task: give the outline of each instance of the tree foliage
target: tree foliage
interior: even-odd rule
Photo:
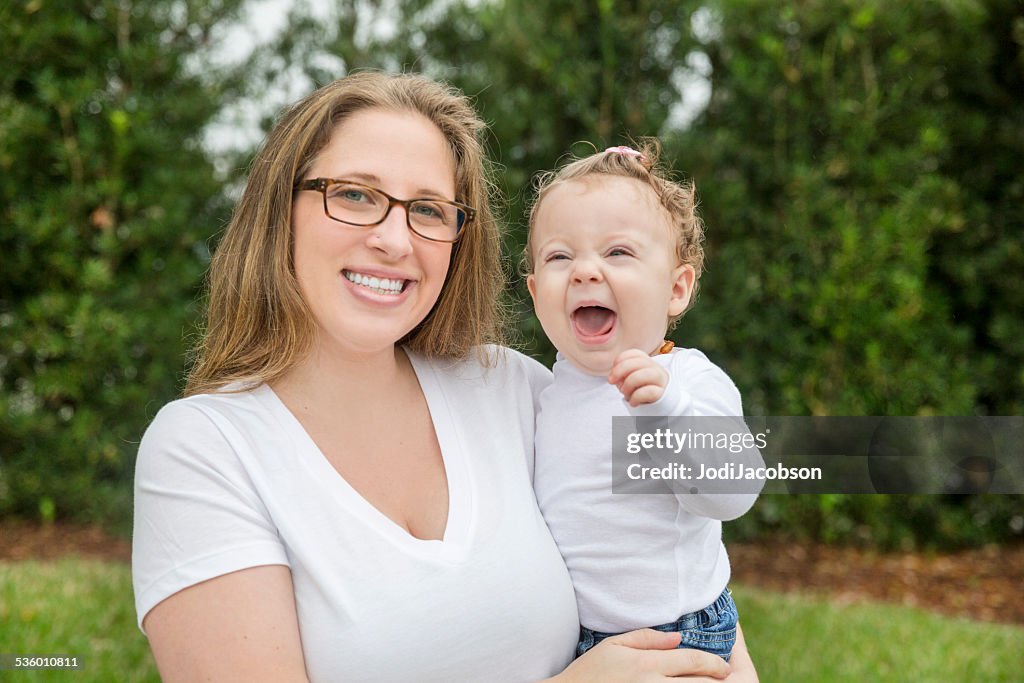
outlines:
[[[666,156],[681,175],[695,178],[708,231],[708,263],[700,302],[673,335],[680,344],[701,347],[735,377],[750,414],[912,415],[923,414],[1019,414],[1024,397],[1022,369],[1021,186],[1024,16],[1013,2],[918,4],[867,2],[768,3],[754,0],[671,3],[663,2],[439,3],[398,2],[401,18],[389,36],[356,30],[357,4],[335,17],[334,40],[293,39],[306,50],[304,62],[319,49],[339,57],[345,68],[378,67],[412,69],[450,80],[475,98],[491,127],[498,185],[509,201],[506,248],[514,260],[522,246],[530,179],[537,170],[552,167],[571,147],[577,154],[651,133],[664,136]],[[940,497],[796,496],[767,500],[732,531],[742,537],[770,529],[795,529],[824,540],[868,541],[891,547],[914,542],[961,544],[1021,535],[1024,520],[1019,497],[949,499]],[[691,127],[679,129],[672,115],[704,54],[711,65],[712,101]],[[521,334],[532,352],[550,361],[553,354],[520,290]],[[338,74],[311,69],[314,80],[327,81]]]
[[[742,0],[711,3],[715,33],[706,40],[713,71],[714,95],[704,115],[674,143],[690,152],[693,172],[703,189],[704,213],[709,227],[710,266],[704,298],[694,317],[694,333],[701,344],[722,350],[734,365],[753,412],[784,414],[1019,414],[1022,394],[1021,364],[1010,371],[1010,359],[1020,359],[1022,337],[1012,333],[1024,313],[1019,202],[1011,201],[1023,181],[1018,160],[1024,149],[1020,71],[1024,15],[1014,3],[891,4],[871,2],[772,4]]]
[[[329,5],[297,4],[277,42],[255,56],[248,74],[253,92],[285,92],[303,77],[318,85],[360,68],[418,71],[450,81],[472,97],[488,123],[495,184],[505,204],[505,244],[523,345],[546,361],[554,357],[514,274],[523,243],[531,177],[565,158],[651,134],[663,137],[665,159],[680,176],[695,179],[709,238],[701,299],[673,335],[680,345],[701,347],[737,381],[749,414],[1019,414],[1024,407],[1024,10],[1013,0],[886,3],[875,0],[768,3],[762,0],[530,2],[523,0],[347,0]],[[122,511],[132,453],[148,417],[176,392],[184,363],[182,336],[196,321],[195,293],[207,255],[206,241],[226,214],[222,188],[197,138],[204,125],[239,93],[239,81],[203,69],[197,57],[244,0],[77,0],[62,5],[32,0],[0,12],[0,35],[13,51],[0,78],[0,259],[0,511],[100,511],[89,489],[111,490]],[[799,527],[823,539],[965,543],[1022,535],[1024,527],[1020,498],[773,497],[735,526],[736,534]],[[692,125],[682,126],[678,113],[693,95],[686,83],[709,75],[711,100]]]
[[[177,393],[185,361],[185,338],[195,321],[197,289],[208,258],[207,241],[219,227],[227,208],[218,178],[200,143],[200,132],[235,90],[234,78],[202,70],[200,59],[218,27],[235,14],[240,2],[81,0],[57,3],[34,0],[9,4],[0,13],[0,42],[6,46],[0,77],[0,354],[0,513],[127,520],[130,516],[131,472],[139,437],[156,410]]]
[[[1024,177],[1024,8],[1012,1],[899,4],[868,2],[768,4],[746,0],[724,0],[706,5],[714,21],[703,42],[712,64],[713,97],[704,114],[672,143],[691,152],[692,170],[703,190],[704,214],[709,226],[709,267],[704,294],[689,329],[697,343],[723,354],[753,414],[1020,414],[1024,397],[1024,278],[1024,217],[1021,201]],[[730,532],[744,537],[772,530],[826,540],[866,542],[889,547],[918,543],[967,544],[1023,535],[1024,511],[1020,496],[835,496],[765,499]]]
[[[526,302],[525,288],[515,274],[525,239],[525,210],[531,198],[531,179],[540,170],[552,167],[571,150],[581,154],[628,141],[627,136],[657,133],[665,126],[672,108],[684,97],[680,77],[688,73],[687,56],[696,44],[689,30],[690,5],[662,0],[583,3],[561,0],[537,4],[523,0],[477,3],[408,0],[395,3],[396,17],[391,32],[374,32],[373,12],[360,12],[361,3],[343,3],[327,27],[298,13],[277,49],[289,64],[306,64],[305,71],[314,82],[322,83],[339,76],[337,70],[316,67],[325,53],[337,58],[342,69],[376,68],[419,71],[449,81],[473,98],[490,128],[490,145],[500,202],[507,202],[505,246],[509,259],[513,304],[520,314],[520,339],[528,350],[550,361],[555,355]]]
[[[534,173],[556,164],[570,150],[580,153],[651,133],[664,136],[666,156],[680,174],[696,180],[708,229],[708,267],[701,301],[674,335],[679,343],[705,348],[736,376],[752,414],[1019,414],[1024,393],[1021,204],[1021,50],[1024,28],[1019,4],[1006,0],[982,4],[970,0],[928,5],[857,2],[766,3],[756,0],[675,3],[655,1],[438,3],[430,0],[408,0],[390,4],[344,3],[329,25],[298,21],[285,42],[288,62],[315,65],[317,53],[336,56],[342,69],[377,68],[416,70],[447,79],[474,97],[490,125],[498,186],[508,203],[506,246],[513,272],[524,238],[524,217]],[[695,55],[711,60],[712,101],[693,126],[680,131],[671,113],[691,92],[681,86],[695,75]],[[523,339],[531,351],[549,360],[553,355],[516,281]],[[374,32],[374,7],[399,13],[390,31]],[[337,69],[306,68],[315,83],[337,77]]]

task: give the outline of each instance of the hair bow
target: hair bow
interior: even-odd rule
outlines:
[[[616,146],[614,147],[610,147],[605,150],[605,153],[616,153],[624,156],[633,157],[641,160],[645,157],[642,153],[628,146]]]

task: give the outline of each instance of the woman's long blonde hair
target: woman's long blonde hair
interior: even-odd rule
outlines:
[[[197,346],[184,393],[188,395],[211,392],[238,381],[250,384],[273,381],[287,372],[310,351],[316,331],[311,312],[301,296],[293,265],[291,219],[295,183],[303,178],[340,123],[357,111],[374,108],[420,113],[436,125],[447,140],[456,163],[456,200],[476,208],[476,217],[455,246],[447,278],[433,311],[399,343],[432,357],[464,357],[472,347],[501,339],[499,296],[505,282],[500,265],[500,237],[490,203],[491,187],[484,172],[485,156],[481,139],[485,126],[465,96],[453,88],[418,75],[363,72],[344,77],[317,90],[288,110],[277,123],[251,165],[248,183],[210,265],[205,333]]]

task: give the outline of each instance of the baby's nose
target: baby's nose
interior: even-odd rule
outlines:
[[[590,282],[600,282],[603,278],[600,268],[592,259],[576,259],[574,266],[573,277],[574,281],[579,283]]]

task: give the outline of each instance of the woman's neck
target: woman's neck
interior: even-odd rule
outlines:
[[[385,400],[403,387],[403,380],[411,370],[411,365],[404,351],[395,346],[370,353],[352,354],[331,352],[321,346],[316,346],[310,355],[280,379],[272,382],[272,387],[276,393],[300,405],[341,405]]]

